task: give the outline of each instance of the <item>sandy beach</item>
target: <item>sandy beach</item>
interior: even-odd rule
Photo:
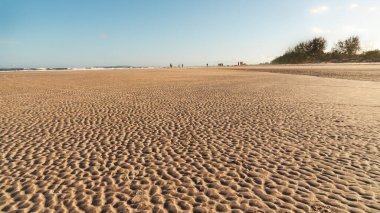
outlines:
[[[352,80],[371,81],[380,82],[380,63],[360,63],[342,64],[324,63],[319,64],[306,64],[272,65],[262,65],[248,66],[238,67],[232,68],[236,70],[241,70],[261,72],[267,72],[287,74],[307,75],[321,77],[330,78],[347,79]]]
[[[369,72],[347,65],[330,68],[319,68],[310,73],[295,68],[260,70],[248,68],[171,69],[51,72],[18,72],[0,73],[0,211],[7,212],[18,210],[37,212],[59,211],[64,212],[286,212],[380,212],[380,65],[371,65]]]

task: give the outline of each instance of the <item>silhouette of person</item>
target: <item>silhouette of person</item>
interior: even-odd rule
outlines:
[[[170,64],[170,68],[172,68],[172,64]]]
[[[182,63],[182,69],[184,65]]]
[[[208,67],[208,63],[207,62],[206,67]]]

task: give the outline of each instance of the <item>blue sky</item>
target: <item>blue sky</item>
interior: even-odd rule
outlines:
[[[380,48],[380,0],[324,0],[261,0],[109,0],[0,0],[0,67],[71,67],[117,65],[152,66],[162,66],[170,64],[200,65],[221,63],[234,64],[238,61],[257,63],[269,61],[282,53],[299,41],[321,35],[326,37],[329,43],[329,48],[339,39],[343,39],[351,35],[361,35],[364,49]]]

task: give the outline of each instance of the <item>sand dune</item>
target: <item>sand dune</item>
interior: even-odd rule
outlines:
[[[145,211],[164,212],[380,212],[380,82],[360,81],[258,72],[233,71],[224,69],[194,69],[189,70],[131,70],[35,73],[0,73],[0,211],[7,212],[18,210],[37,212],[52,210],[66,212],[141,212]]]

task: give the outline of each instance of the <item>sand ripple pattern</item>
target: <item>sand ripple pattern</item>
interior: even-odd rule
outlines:
[[[221,70],[124,71],[98,71],[39,73],[0,73],[0,212],[10,212],[16,210],[35,212],[47,211],[74,212],[284,212],[380,212],[380,95],[378,83],[330,79],[301,76]]]

